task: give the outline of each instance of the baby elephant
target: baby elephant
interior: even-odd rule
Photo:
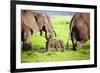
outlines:
[[[46,50],[49,51],[54,50],[61,51],[63,51],[61,50],[66,51],[65,47],[64,46],[64,42],[62,40],[58,39],[56,39],[48,38],[46,44]]]

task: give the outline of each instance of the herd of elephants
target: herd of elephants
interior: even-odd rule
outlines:
[[[42,36],[43,32],[45,32],[45,39],[47,40],[46,43],[46,51],[50,51],[52,48],[58,50],[62,50],[60,49],[66,50],[67,47],[68,49],[68,41],[66,44],[66,49],[63,42],[63,41],[59,39],[53,39],[53,36],[57,37],[55,36],[57,36],[52,24],[52,22],[50,18],[47,14],[43,13],[34,12],[31,10],[21,10],[21,40],[23,43],[22,49],[25,50],[32,50],[32,46],[31,39],[32,33],[34,36],[34,32],[40,32],[40,36]],[[70,37],[72,42],[73,50],[77,51],[78,49],[79,51],[79,46],[77,45],[81,44],[81,45],[85,43],[86,41],[90,39],[90,13],[84,13],[78,12],[74,14],[70,22],[70,26],[69,24],[70,30]],[[48,33],[50,34],[48,37]],[[67,37],[66,38],[67,40]]]

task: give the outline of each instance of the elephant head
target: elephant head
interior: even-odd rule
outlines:
[[[56,34],[52,25],[52,23],[50,17],[48,15],[41,13],[37,13],[33,12],[33,14],[36,16],[34,16],[38,25],[40,33],[40,35],[42,35],[42,31],[46,32],[45,33],[45,37],[47,38],[47,33],[51,33],[49,34],[54,35],[54,33],[56,37]]]

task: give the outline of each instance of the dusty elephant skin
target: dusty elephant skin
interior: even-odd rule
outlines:
[[[48,52],[52,50],[53,49],[57,50],[58,51],[62,51],[60,50],[66,51],[65,47],[64,46],[64,42],[62,40],[58,39],[56,39],[48,38],[46,44],[46,49]]]
[[[71,39],[73,46],[74,51],[75,50],[79,50],[79,48],[78,45],[79,47],[78,43],[78,41],[80,45],[81,45],[86,42],[86,41],[90,39],[90,14],[88,13],[76,13],[73,17],[70,24],[70,31]]]
[[[23,48],[21,49],[26,50],[31,50],[32,49],[31,38],[30,40],[31,35],[35,32],[40,32],[40,35],[42,35],[43,30],[45,33],[45,38],[47,38],[47,33],[51,33],[49,34],[54,35],[55,34],[56,36],[55,30],[54,32],[53,27],[49,16],[45,14],[41,13],[34,12],[31,10],[21,10],[21,35],[22,39],[21,39],[23,43]]]

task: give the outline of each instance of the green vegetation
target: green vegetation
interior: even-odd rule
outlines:
[[[21,61],[22,63],[35,62],[40,62],[55,61],[61,61],[76,60],[86,60],[90,59],[90,41],[87,41],[80,49],[80,51],[76,51],[78,52],[71,50],[73,49],[72,46],[71,40],[69,40],[69,47],[67,51],[65,52],[59,52],[55,51],[51,52],[46,52],[45,43],[46,45],[46,39],[44,37],[44,33],[43,36],[40,36],[39,32],[37,32],[33,34],[31,40],[32,38],[31,43],[32,41],[33,50],[31,51],[22,51],[21,56]],[[56,32],[57,33],[57,37],[58,39],[62,39],[64,41],[65,47],[66,45],[69,34],[69,24],[72,17],[70,16],[52,16],[51,19],[52,17],[52,21],[54,29]]]

